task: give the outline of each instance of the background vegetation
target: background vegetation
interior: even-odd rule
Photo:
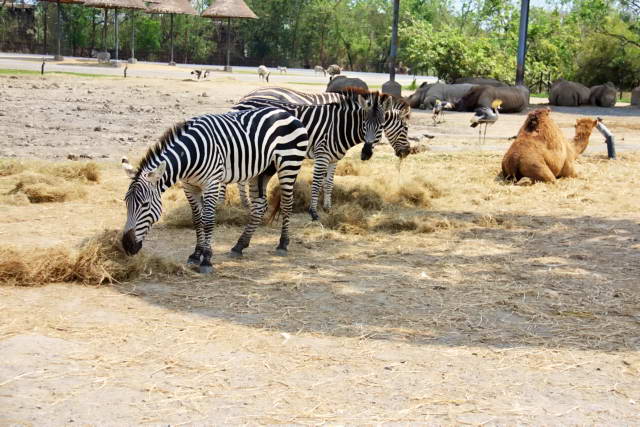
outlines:
[[[337,63],[349,70],[382,71],[386,69],[389,47],[392,2],[388,0],[245,0],[261,19],[234,21],[232,29],[233,50],[232,63],[238,65],[281,65],[306,68]],[[533,6],[530,11],[527,81],[532,87],[537,81],[565,77],[589,85],[611,81],[621,88],[628,89],[640,83],[640,24],[638,17],[640,2],[636,0],[550,0],[542,6]],[[488,76],[511,82],[514,76],[520,2],[510,0],[402,0],[399,59],[414,72],[429,73],[448,80],[463,76]],[[5,6],[0,9],[0,49],[41,53],[44,49],[44,28],[47,23],[47,52],[53,52],[55,24],[55,5],[39,2],[32,11],[16,11]],[[175,60],[187,63],[223,63],[227,24],[193,16],[176,16]],[[122,56],[127,57],[131,42],[131,25],[136,27],[136,57],[143,60],[168,61],[169,17],[137,13],[134,21],[130,12],[120,12]],[[102,48],[101,26],[104,18],[102,10],[67,4],[64,8],[64,54],[89,56],[92,49]],[[113,16],[111,12],[107,18],[110,24],[106,44],[109,51],[114,47]],[[208,6],[209,0],[193,0],[193,5],[199,12]]]

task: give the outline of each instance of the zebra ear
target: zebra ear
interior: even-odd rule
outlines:
[[[147,174],[147,180],[152,184],[153,184],[157,183],[164,174],[164,173],[166,169],[166,161],[162,161],[159,165],[158,167],[151,171]]]
[[[137,171],[131,165],[126,157],[123,157],[121,161],[122,167],[125,172],[129,178],[133,179],[136,175]]]
[[[358,94],[357,97],[357,101],[359,105],[362,109],[367,110],[371,108],[370,103],[369,105],[369,100],[363,96]]]
[[[392,110],[393,108],[393,100],[391,96],[387,96],[382,103],[382,107],[385,112],[388,112]]]

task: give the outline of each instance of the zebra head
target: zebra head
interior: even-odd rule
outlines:
[[[410,107],[406,102],[400,99],[394,98],[388,95],[392,100],[393,104],[391,110],[386,112],[384,127],[386,137],[393,148],[397,157],[402,158],[406,157],[410,152],[410,144],[408,138],[408,121],[410,117]]]
[[[125,225],[122,241],[123,248],[128,255],[134,255],[141,249],[143,241],[152,224],[159,219],[162,209],[160,185],[159,183],[166,169],[166,162],[162,161],[156,168],[137,170],[133,168],[126,158],[122,159],[122,167],[132,181],[126,194],[125,199],[127,210],[127,221]]]
[[[379,93],[372,93],[367,96],[358,95],[358,103],[363,115],[362,126],[361,132],[364,136],[364,145],[361,154],[361,160],[369,160],[373,154],[373,148],[380,140],[382,136],[382,128],[385,121],[385,116],[386,112],[391,110],[392,103],[390,98],[385,98],[382,102]]]

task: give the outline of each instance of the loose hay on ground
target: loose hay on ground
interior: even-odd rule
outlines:
[[[9,286],[40,286],[48,283],[65,282],[76,282],[89,285],[97,285],[107,282],[121,282],[135,279],[143,275],[160,274],[175,274],[187,271],[182,266],[158,256],[150,255],[143,252],[135,256],[126,256],[120,246],[119,232],[113,230],[108,230],[88,240],[75,252],[62,247],[33,250],[22,250],[11,247],[0,247],[0,285]]]

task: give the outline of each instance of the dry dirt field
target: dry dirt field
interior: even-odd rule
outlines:
[[[523,121],[523,115],[504,115],[488,132],[487,145],[479,147],[467,113],[449,113],[446,123],[434,128],[429,113],[414,111],[410,133],[418,139],[426,132],[436,138],[418,141],[433,148],[398,164],[388,146],[379,146],[370,162],[360,162],[357,147],[340,168],[333,211],[322,215],[323,225],[310,222],[305,212],[294,215],[289,258],[274,256],[279,229],[276,224],[261,227],[241,260],[225,256],[241,232],[233,205],[214,235],[214,275],[208,276],[147,268],[136,279],[103,284],[2,282],[0,288],[0,425],[406,424],[451,425],[640,425],[640,110],[623,107],[614,109],[559,109],[552,115],[569,134],[578,115],[601,115],[619,140],[619,160],[607,161],[601,135],[593,134],[588,152],[578,162],[579,178],[548,185],[509,185],[496,180],[502,155]],[[46,271],[60,251],[76,251],[87,239],[125,224],[124,195],[128,182],[118,163],[123,154],[135,159],[172,123],[201,113],[226,111],[234,101],[257,86],[221,77],[206,82],[45,76],[3,75],[0,84],[0,257],[18,256],[16,265],[0,258],[0,277],[8,277],[21,260]],[[175,265],[185,261],[196,239],[184,218],[184,198],[177,187],[165,195],[166,216],[152,229],[143,251]],[[73,162],[65,160],[69,152],[94,158]],[[321,86],[300,86],[296,89],[320,92]]]

